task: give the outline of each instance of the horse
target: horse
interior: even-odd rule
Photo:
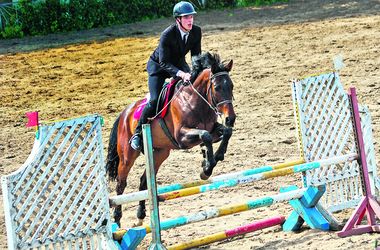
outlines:
[[[223,161],[232,132],[236,117],[233,105],[233,83],[229,74],[232,68],[233,60],[226,63],[221,62],[219,55],[207,52],[192,58],[192,69],[190,84],[176,84],[174,95],[164,117],[150,120],[154,153],[154,167],[156,174],[162,164],[169,156],[171,149],[189,149],[197,145],[204,146],[205,150],[202,149],[204,159],[202,163],[201,179],[205,180],[209,178],[218,161]],[[144,100],[139,100],[123,110],[114,123],[110,136],[106,166],[106,170],[111,180],[117,180],[116,189],[117,196],[123,194],[126,186],[129,172],[140,152],[133,149],[129,143],[131,137],[138,122],[134,114]],[[145,200],[139,202],[139,206],[137,211],[138,225],[142,225],[142,222],[146,215]],[[115,208],[113,216],[116,223],[120,226],[120,221],[122,217],[122,208],[119,204]],[[140,179],[139,191],[148,189],[145,170]],[[221,141],[217,150],[214,155],[212,144]],[[218,116],[224,117],[223,124],[218,122]]]

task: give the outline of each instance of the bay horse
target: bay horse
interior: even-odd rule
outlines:
[[[232,59],[228,64],[221,63],[219,55],[206,53],[192,58],[193,70],[190,85],[176,84],[175,93],[164,118],[157,118],[150,121],[153,140],[155,170],[156,174],[161,164],[169,157],[171,149],[189,149],[197,145],[203,145],[206,149],[203,153],[204,159],[202,166],[201,179],[207,179],[211,176],[212,172],[218,161],[223,161],[227,148],[228,142],[232,134],[232,129],[236,117],[233,106],[233,83],[229,75],[233,64]],[[118,196],[124,193],[129,172],[140,152],[133,150],[129,143],[138,121],[134,116],[135,111],[144,100],[140,100],[126,107],[116,120],[110,134],[106,169],[111,180],[117,179],[116,192]],[[139,202],[139,206],[137,212],[140,226],[146,215],[145,206],[145,200]],[[114,221],[120,225],[122,214],[122,209],[120,205],[115,207],[114,214]],[[145,170],[140,179],[139,190],[147,190],[147,184]],[[212,143],[222,141],[214,155]],[[217,122],[219,116],[224,116],[224,125]]]

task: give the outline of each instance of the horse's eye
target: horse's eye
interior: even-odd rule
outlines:
[[[219,85],[215,85],[214,87],[216,91],[219,91],[221,88],[221,86]]]

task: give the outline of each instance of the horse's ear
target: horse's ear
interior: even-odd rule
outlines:
[[[231,71],[233,64],[233,60],[231,60],[225,67],[226,71],[229,71],[227,72]]]

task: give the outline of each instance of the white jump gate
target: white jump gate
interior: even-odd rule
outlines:
[[[2,182],[9,249],[106,249],[115,248],[112,239],[110,213],[108,202],[108,193],[103,156],[103,147],[101,133],[101,116],[95,115],[39,126],[32,152],[23,166],[16,172],[2,178]]]
[[[101,133],[101,116],[94,115],[40,126],[31,154],[23,166],[16,172],[2,178],[2,183],[9,249],[117,249],[112,239],[108,194],[103,155],[103,147]],[[337,74],[332,73],[293,82],[293,98],[302,156],[309,162],[355,152],[351,115],[349,109],[349,102]],[[333,211],[355,206],[362,195],[359,172],[357,162],[329,166],[307,172],[303,179],[304,186],[327,184],[327,191],[322,198],[325,207]],[[362,122],[365,139],[368,165],[373,185],[378,183],[372,137],[371,121],[368,109],[363,108]]]
[[[331,73],[314,77],[310,77],[299,81],[293,81],[292,87],[294,108],[302,156],[306,162],[310,162],[351,153],[356,153],[355,136],[354,138],[352,116],[350,109],[350,101],[337,73]],[[363,189],[361,185],[358,162],[354,161],[335,165],[325,166],[321,168],[305,172],[303,181],[305,186],[326,184],[326,191],[321,200],[325,208],[332,212],[352,207],[358,204],[363,195]],[[364,136],[369,174],[371,178],[371,184],[373,195],[379,189],[374,148],[372,140],[372,130],[370,114],[367,107],[361,107],[361,117],[362,129]]]

